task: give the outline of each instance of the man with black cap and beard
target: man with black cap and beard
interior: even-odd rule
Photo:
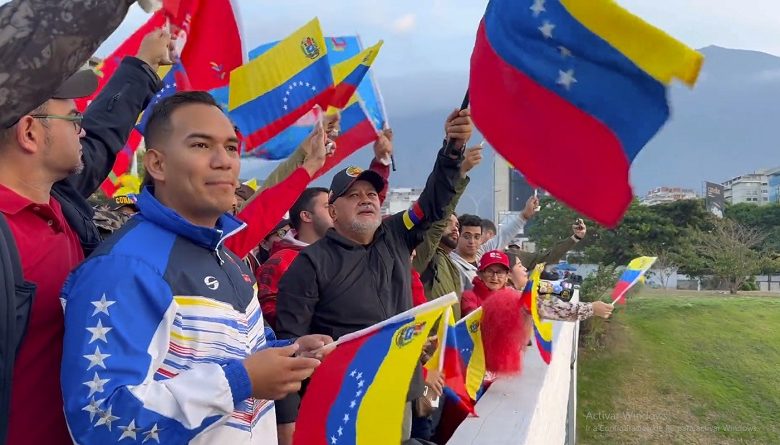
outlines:
[[[412,308],[411,279],[411,254],[433,222],[443,219],[445,209],[455,194],[455,182],[459,179],[464,146],[471,135],[472,127],[469,110],[454,111],[446,121],[447,137],[455,143],[456,150],[440,149],[436,159],[434,168],[419,199],[410,209],[383,219],[380,213],[379,194],[385,186],[383,178],[376,172],[350,167],[337,173],[330,184],[329,211],[334,225],[321,240],[303,249],[280,281],[277,308],[277,328],[280,338],[290,338],[313,333],[329,335],[335,339],[385,320]],[[419,372],[413,379],[408,400],[413,400],[422,395],[422,376]]]

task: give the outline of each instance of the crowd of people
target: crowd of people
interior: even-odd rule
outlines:
[[[537,210],[538,199],[530,198],[521,214],[497,228],[488,220],[454,211],[469,182],[469,172],[482,161],[482,146],[466,148],[473,129],[469,109],[455,110],[445,118],[443,138],[421,196],[407,211],[383,218],[380,209],[390,181],[389,157],[393,150],[393,131],[381,131],[373,148],[375,157],[367,170],[352,166],[335,173],[328,188],[308,186],[325,164],[328,144],[337,143],[339,124],[337,115],[318,125],[297,151],[274,171],[256,192],[239,182],[241,140],[229,118],[207,92],[181,92],[160,101],[152,110],[145,128],[144,187],[138,195],[115,197],[111,205],[94,208],[88,199],[108,175],[139,116],[162,85],[156,73],[160,64],[170,63],[171,36],[161,29],[146,36],[136,57],[127,57],[82,116],[73,100],[93,94],[98,84],[94,71],[76,70],[125,15],[131,1],[105,0],[84,11],[50,19],[48,30],[28,29],[0,45],[4,60],[26,61],[0,79],[4,102],[0,140],[0,255],[2,262],[2,391],[0,399],[0,440],[10,444],[102,444],[120,441],[171,443],[291,443],[305,383],[339,338],[452,292],[458,296],[457,319],[507,291],[519,294],[528,280],[527,269],[539,263],[554,263],[586,236],[585,224],[575,223],[571,237],[547,252],[529,253],[510,242]],[[442,396],[443,375],[423,371],[422,360],[409,386],[402,436],[409,444],[436,440],[437,411],[429,401]],[[608,317],[612,306],[602,303],[570,303],[553,297],[540,300],[540,313],[549,319],[574,320],[596,315]],[[0,8],[0,27],[18,25],[25,1],[13,1]],[[67,47],[36,47],[40,31],[59,38]],[[520,317],[528,312],[527,301],[514,309]]]

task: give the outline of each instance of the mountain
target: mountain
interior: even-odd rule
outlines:
[[[700,50],[706,58],[697,86],[691,90],[675,84],[670,93],[672,112],[670,120],[640,153],[633,163],[631,177],[636,193],[641,195],[651,188],[662,186],[682,186],[701,191],[703,181],[721,182],[731,177],[780,164],[780,58],[765,53],[709,46]],[[422,72],[414,76],[399,78],[378,76],[395,136],[395,156],[397,171],[391,173],[391,187],[418,187],[423,185],[432,167],[435,154],[443,136],[443,122],[448,113],[460,104],[467,85],[467,72],[456,73]],[[480,215],[492,216],[492,150],[487,150],[486,159],[471,175],[472,181],[458,210],[462,212],[474,212],[478,203]],[[274,167],[245,162],[243,176],[264,177]],[[371,148],[367,148],[349,159],[348,164],[367,166],[371,157]],[[557,159],[551,162],[551,171],[567,174],[567,170],[578,168]],[[471,142],[477,144],[482,139],[476,133]],[[318,181],[318,185],[328,186],[329,179]]]
[[[686,186],[701,192],[703,181],[721,182],[732,177],[759,169],[780,165],[780,127],[777,123],[780,118],[780,58],[765,53],[709,46],[700,50],[706,57],[699,81],[693,91],[676,85],[671,92],[672,115],[667,124],[633,161],[632,180],[636,192],[643,193],[651,188],[663,185]]]

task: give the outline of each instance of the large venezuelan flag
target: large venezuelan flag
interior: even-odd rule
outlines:
[[[411,379],[431,327],[447,308],[458,300],[453,296],[446,296],[422,305],[365,330],[343,337],[336,348],[322,363],[313,375],[301,404],[293,442],[297,445],[355,444],[394,445],[401,443],[401,432],[407,393]]]
[[[547,321],[542,321],[538,311],[538,292],[541,273],[544,270],[545,264],[539,264],[534,269],[530,276],[523,294],[530,294],[530,304],[535,340],[542,359],[548,365],[551,361],[552,353],[553,327],[551,322]]]
[[[243,134],[249,151],[259,146],[295,122],[318,104],[326,110],[333,93],[333,78],[327,55],[327,50],[318,19],[315,18],[254,60],[236,69],[231,73],[228,103],[231,117]]]
[[[658,258],[656,257],[639,257],[630,261],[626,269],[622,274],[615,286],[612,293],[613,303],[625,304],[625,299],[624,297],[627,291],[637,283],[652,266]]]
[[[633,194],[629,182],[629,167],[636,155],[670,117],[665,88],[675,77],[692,86],[695,82],[703,59],[701,55],[625,10],[610,0],[491,0],[479,28],[471,60],[470,97],[474,122],[492,146],[527,178],[576,210],[607,226],[616,226],[630,203]],[[559,159],[566,159],[571,168],[564,174],[549,174]]]

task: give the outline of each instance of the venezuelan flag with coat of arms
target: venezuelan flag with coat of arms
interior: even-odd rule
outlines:
[[[414,308],[371,327],[343,337],[337,341],[337,348],[327,356],[313,375],[301,404],[293,441],[294,445],[322,445],[345,444],[398,445],[401,441],[402,425],[409,385],[431,328],[446,308],[457,302],[457,297],[448,295]]]
[[[675,77],[690,86],[695,83],[703,60],[702,55],[625,10],[612,0],[491,0],[479,26],[471,63],[469,92],[474,123],[493,147],[512,165],[520,170],[527,179],[578,211],[609,227],[614,227],[621,219],[633,197],[629,179],[630,165],[638,153],[668,119],[667,87]],[[549,167],[562,157],[578,167],[565,175],[551,175]]]
[[[455,345],[450,346],[448,343],[448,348],[456,348],[458,354],[464,370],[465,382],[466,391],[472,400],[477,400],[477,394],[482,385],[486,371],[484,349],[482,340],[481,325],[483,312],[482,308],[478,308],[457,322],[453,328],[454,339]]]
[[[230,115],[242,133],[248,150],[256,148],[295,122],[317,105],[327,110],[333,91],[333,77],[327,55],[327,50],[318,19],[315,18],[257,58],[231,72],[228,105]]]

